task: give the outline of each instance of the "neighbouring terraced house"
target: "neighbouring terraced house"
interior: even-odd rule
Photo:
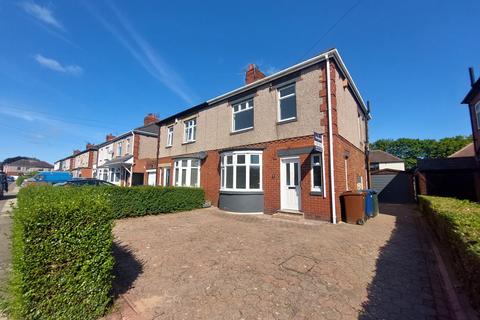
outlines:
[[[368,129],[369,111],[337,50],[333,49],[267,77],[255,65],[250,65],[246,73],[246,84],[241,87],[157,122],[160,127],[158,170],[155,182],[160,185],[203,187],[207,199],[214,205],[224,210],[236,212],[262,212],[270,214],[280,211],[302,214],[307,218],[336,222],[340,215],[340,194],[346,190],[366,189],[368,170]],[[317,148],[314,147],[314,132],[317,133]]]
[[[157,146],[158,127],[156,123],[159,119],[153,114],[149,114],[144,119],[144,125],[135,129],[115,137],[111,134],[107,135],[104,143],[97,145],[98,151],[97,161],[93,167],[93,177],[110,182],[117,185],[125,186],[140,185],[147,184],[148,178],[148,169],[155,163]]]

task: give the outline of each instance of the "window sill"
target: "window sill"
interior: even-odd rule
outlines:
[[[313,196],[322,196],[325,194],[321,191],[310,191],[310,195]]]
[[[286,119],[286,120],[277,121],[277,123],[275,124],[280,125],[284,124],[298,121],[298,120],[295,116],[295,118]]]
[[[196,142],[196,140],[194,140],[192,141],[182,142],[182,145],[186,145],[191,144]]]
[[[224,190],[220,190],[220,194],[224,194],[241,195],[262,195],[264,194],[263,190]]]
[[[168,145],[164,147],[167,149],[172,148],[172,145]]]
[[[251,131],[255,128],[253,127],[248,128],[244,129],[231,132],[230,131],[230,135],[234,135],[244,133],[250,131]]]

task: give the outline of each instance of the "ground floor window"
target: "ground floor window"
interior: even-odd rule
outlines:
[[[258,191],[262,189],[262,151],[239,151],[237,152],[229,152],[221,155],[221,190],[239,190],[244,191],[253,190]]]
[[[163,186],[170,186],[170,168],[164,168],[163,171],[164,169],[163,176]]]
[[[195,187],[199,187],[200,175],[200,160],[196,159],[181,159],[174,162],[174,182],[175,186]]]
[[[323,180],[322,159],[322,155],[318,154],[313,154],[311,157],[311,164],[312,168],[311,172],[312,178],[312,191],[315,191],[322,192],[323,188]]]

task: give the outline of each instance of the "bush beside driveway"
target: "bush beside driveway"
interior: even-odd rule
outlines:
[[[263,215],[237,215],[227,214],[213,208],[171,215],[118,220],[114,229],[116,242],[124,251],[116,257],[118,279],[124,278],[129,280],[116,286],[122,294],[110,319],[132,318],[145,319],[372,319],[425,319],[450,317],[438,274],[429,267],[433,259],[426,250],[416,222],[421,215],[411,207],[394,206],[362,227],[343,224],[337,226],[313,222],[300,223],[280,220]]]

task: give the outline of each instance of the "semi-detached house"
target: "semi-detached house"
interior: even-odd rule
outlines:
[[[158,170],[155,181],[160,185],[197,186],[204,188],[206,197],[214,205],[224,210],[238,212],[263,212],[269,214],[281,211],[303,214],[307,218],[318,219],[336,222],[340,214],[339,196],[343,191],[367,188],[368,164],[367,153],[369,112],[355,84],[336,49],[333,49],[267,77],[255,65],[250,65],[246,75],[246,85],[162,120],[157,123],[160,127]],[[318,148],[314,148],[314,132],[320,135],[322,143]]]
[[[70,162],[70,170],[72,174],[72,177],[77,178],[88,178],[92,177],[92,170],[93,166],[96,161],[97,157],[97,146],[94,145],[87,142],[86,147],[83,151],[77,150],[74,151]]]
[[[149,168],[155,163],[156,156],[158,129],[156,123],[158,119],[155,115],[149,114],[144,119],[144,125],[140,127],[115,137],[111,134],[107,135],[104,143],[97,145],[98,151],[97,161],[93,168],[93,176],[99,179],[107,181],[117,185],[125,186],[140,185],[147,184]]]

